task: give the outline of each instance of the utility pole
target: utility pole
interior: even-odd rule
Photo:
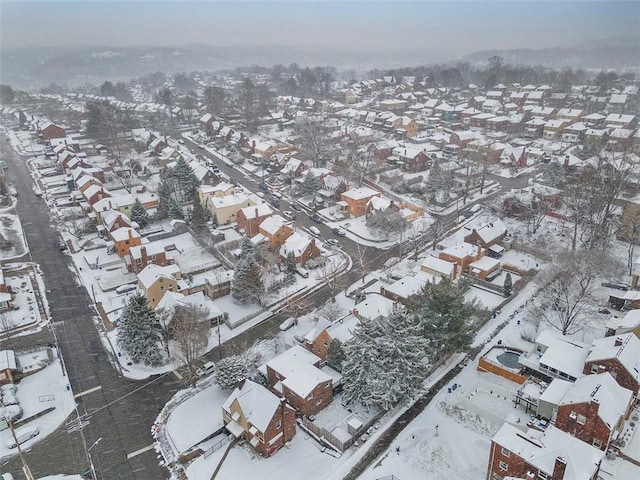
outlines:
[[[6,420],[10,430],[16,446],[22,465],[22,469],[25,476],[27,480],[35,480],[29,468],[23,453],[12,422],[7,418],[5,412],[5,420]],[[5,406],[4,403],[0,399],[0,403],[4,409]]]

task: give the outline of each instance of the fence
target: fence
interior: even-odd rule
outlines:
[[[305,428],[310,431],[320,439],[326,443],[331,447],[343,453],[349,445],[336,437],[324,428],[317,425],[312,422],[305,417],[302,418],[302,423]]]
[[[227,436],[223,434],[220,439],[210,446],[203,454],[203,458],[205,459],[216,451],[223,447],[225,444],[229,442],[231,437]]]

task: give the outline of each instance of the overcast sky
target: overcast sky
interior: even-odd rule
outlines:
[[[173,46],[195,43],[214,45],[280,45],[336,47],[352,50],[442,49],[455,54],[494,48],[536,48],[577,45],[595,39],[632,35],[640,42],[640,1],[556,1],[434,1],[400,2],[372,1],[242,1],[226,2],[201,0],[187,1],[107,0],[61,1],[0,0],[0,43],[5,46]]]

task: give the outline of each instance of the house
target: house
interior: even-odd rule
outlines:
[[[456,277],[456,264],[430,255],[428,255],[423,261],[420,268],[424,272],[434,276],[435,277],[445,277],[454,280]]]
[[[402,307],[396,302],[377,293],[367,294],[366,299],[355,305],[353,309],[353,313],[358,319],[371,322],[377,322],[387,318],[397,309]]]
[[[558,378],[574,382],[583,375],[584,363],[589,351],[589,345],[578,341],[550,330],[543,330],[536,339],[534,347],[530,353],[520,356],[519,363],[526,370],[531,370],[540,374],[549,380]]]
[[[234,274],[233,270],[216,269],[212,272],[206,274],[204,278],[205,282],[205,287],[204,294],[213,299],[221,297],[230,293],[231,285]]]
[[[508,478],[528,479],[571,480],[597,480],[601,462],[605,452],[591,446],[551,425],[543,431],[530,429],[525,432],[508,423],[504,423],[497,433],[493,437],[491,441],[487,479],[492,480],[502,480]]]
[[[609,372],[589,375],[580,378],[570,386],[560,402],[553,420],[556,427],[587,443],[601,450],[606,450],[615,432],[621,431],[624,421],[629,417],[635,398],[631,391],[619,385]]]
[[[319,368],[322,359],[301,346],[295,345],[266,363],[267,380],[272,389],[285,398],[290,405],[295,408],[298,415],[303,416],[313,415],[326,407],[333,400],[333,378]]]
[[[133,228],[133,225],[131,221],[128,216],[116,210],[109,210],[102,213],[101,217],[102,225],[98,226],[98,231],[102,234],[109,234],[120,228]]]
[[[299,232],[295,232],[289,236],[281,246],[279,252],[282,261],[285,261],[290,253],[293,253],[296,264],[304,267],[308,260],[316,258],[320,255],[320,251],[315,242],[315,239],[305,234]]]
[[[401,167],[404,170],[411,173],[414,173],[425,170],[431,162],[431,158],[422,150],[416,148],[406,147],[397,147],[393,149],[393,156],[398,158],[397,162]]]
[[[465,225],[464,230],[470,232],[464,236],[464,241],[471,244],[481,246],[484,248],[489,248],[496,244],[506,236],[507,232],[506,226],[501,220],[496,218],[490,222],[483,223],[475,225]]]
[[[223,423],[228,431],[237,439],[242,437],[257,451],[264,457],[269,457],[291,440],[295,435],[295,411],[277,396],[264,387],[249,380],[245,380],[240,386],[235,389],[222,406]]]
[[[319,357],[322,361],[326,361],[328,349],[333,341],[337,340],[343,345],[353,337],[353,333],[359,322],[358,318],[351,313],[344,318],[332,323],[324,319],[320,319],[315,327],[304,336],[304,347],[311,352]]]
[[[441,277],[432,275],[423,271],[419,271],[414,275],[406,275],[390,284],[385,284],[380,287],[380,294],[395,303],[399,302],[404,305],[409,299],[411,297],[420,293],[420,292],[427,283],[438,283],[441,279]]]
[[[178,265],[174,265],[160,266],[152,264],[148,264],[137,276],[138,280],[138,287],[146,296],[148,305],[152,308],[156,307],[166,292],[172,292],[187,293],[188,289],[186,285],[181,279],[181,273]]]
[[[202,205],[206,205],[209,198],[214,197],[218,197],[230,195],[236,193],[236,187],[229,183],[225,182],[220,182],[214,185],[200,185],[197,189],[198,197]]]
[[[62,138],[66,138],[66,133],[65,129],[51,122],[48,122],[40,127],[40,134],[45,142],[53,139]]]
[[[14,350],[0,350],[0,385],[2,385],[14,382],[13,377],[14,374],[17,370],[17,365]]]
[[[294,231],[290,222],[279,215],[273,215],[268,217],[259,224],[259,234],[263,235],[267,240],[272,249],[276,249],[283,245],[287,239],[293,235]]]
[[[141,236],[136,230],[130,227],[121,227],[109,233],[109,236],[115,245],[115,253],[121,258],[127,256],[131,247],[141,245]]]
[[[359,187],[361,188],[350,189],[340,194],[341,201],[346,203],[345,206],[348,213],[351,217],[358,217],[364,215],[366,212],[366,208],[367,204],[372,197],[380,197],[381,193],[368,187]]]
[[[190,293],[185,295],[171,291],[165,293],[154,309],[159,313],[163,312],[159,319],[166,327],[168,322],[172,319],[177,307],[196,307],[203,316],[197,319],[204,324],[207,323],[210,327],[221,325],[228,316],[228,314],[222,311],[216,304],[201,291]]]
[[[640,338],[640,309],[635,309],[627,312],[622,318],[618,318],[618,316],[612,316],[605,324],[605,337],[624,334],[631,332]],[[635,265],[639,265],[637,261]]]
[[[498,259],[488,256],[484,256],[479,259],[469,264],[469,276],[489,281],[496,277],[501,272],[501,265]]]
[[[609,372],[621,386],[632,391],[637,396],[640,389],[640,339],[632,333],[621,334],[594,340],[585,360],[583,371],[585,375]]]
[[[548,120],[545,124],[543,128],[543,138],[547,140],[553,140],[559,137],[564,129],[568,124],[567,120],[557,119],[555,120]]]
[[[456,265],[456,277],[467,271],[469,264],[478,260],[485,255],[485,249],[480,246],[475,245],[465,242],[459,242],[451,246],[440,252],[439,257],[441,259]]]
[[[208,113],[202,116],[199,120],[200,128],[208,133],[214,133],[213,130],[213,124],[215,120],[214,116]]]
[[[237,215],[237,230],[247,236],[251,237],[259,233],[259,225],[267,218],[273,214],[273,209],[266,203],[256,205],[240,209]]]
[[[100,200],[111,197],[111,193],[105,188],[100,184],[95,183],[88,186],[82,193],[85,200],[89,205],[94,205]]]
[[[165,266],[169,264],[167,256],[163,246],[160,242],[149,242],[149,243],[133,246],[129,248],[128,257],[125,258],[128,271],[137,274],[141,272],[147,265],[152,264],[160,266]]]
[[[219,225],[226,224],[236,221],[239,210],[243,208],[255,205],[255,202],[244,193],[240,192],[234,194],[217,197],[218,196],[210,197],[208,200],[206,205],[211,215]]]

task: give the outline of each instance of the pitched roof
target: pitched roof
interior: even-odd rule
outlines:
[[[315,366],[321,359],[311,352],[298,345],[293,346],[293,347],[267,362],[267,366],[277,372],[286,379],[282,381],[282,384],[301,397],[306,398],[317,385],[322,382],[331,381],[331,377]]]
[[[625,334],[612,336],[594,340],[587,356],[586,362],[593,362],[611,359],[617,359],[625,368],[637,382],[640,382],[640,340],[635,334],[630,332]]]
[[[257,428],[260,432],[264,433],[280,405],[280,399],[264,387],[250,380],[245,380],[244,384],[240,388],[236,388],[224,403],[222,407],[225,411],[230,412],[230,408],[234,401],[237,400],[243,415],[248,422]]]
[[[179,272],[179,268],[178,265],[159,266],[154,264],[148,264],[137,276],[139,282],[146,288],[148,288],[154,284],[160,277],[175,280],[175,273]]]

